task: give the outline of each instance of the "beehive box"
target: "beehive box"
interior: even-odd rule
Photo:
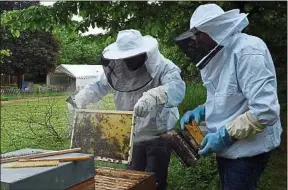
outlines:
[[[66,190],[156,190],[156,182],[153,174],[144,172],[133,171],[125,170],[119,170],[111,168],[97,168],[95,172],[95,177],[92,179],[90,179],[74,186]]]
[[[66,189],[89,179],[93,178],[95,173],[94,165],[94,161],[92,158],[91,160],[75,162],[62,162],[59,166],[47,167],[40,167],[18,168],[5,168],[5,165],[10,163],[1,164],[1,190],[13,190],[18,189],[40,190],[62,189]],[[22,149],[2,156],[4,157],[27,155],[37,153],[49,152],[49,150],[33,149]],[[87,154],[79,153],[69,153],[60,155],[46,157],[42,159],[51,158],[69,157],[78,156],[87,156]]]
[[[156,182],[154,176],[154,174],[150,173],[136,171],[122,170],[118,170],[110,168],[97,168],[95,172],[95,190],[156,190]]]
[[[94,154],[95,159],[105,161],[121,163],[126,164],[131,161],[132,150],[133,136],[134,125],[133,112],[128,111],[94,110],[80,109],[76,110],[71,141],[71,148],[77,147],[81,147],[81,152],[85,153]]]
[[[65,190],[95,190],[95,182],[94,175],[93,177],[85,181],[75,185]]]

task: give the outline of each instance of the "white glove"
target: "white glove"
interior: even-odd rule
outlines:
[[[240,115],[237,117],[232,121],[226,125],[226,128],[230,136],[235,138],[239,140],[254,135],[263,131],[265,127],[261,124],[255,119],[253,118],[252,114],[248,111],[241,115]]]
[[[134,112],[135,116],[142,117],[147,117],[148,114],[155,108],[160,105],[164,105],[165,104],[167,100],[167,96],[166,94],[163,86],[162,86],[155,88],[151,89],[148,91],[143,93],[143,95],[137,102],[134,107]]]
[[[89,95],[91,95],[84,90],[82,90],[78,92],[75,96],[74,101],[77,107],[77,108],[81,109],[85,109],[86,107],[89,103],[87,100],[89,100]]]

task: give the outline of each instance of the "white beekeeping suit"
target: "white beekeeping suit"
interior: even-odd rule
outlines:
[[[221,157],[233,159],[244,157],[249,157],[268,152],[280,145],[282,129],[279,116],[280,108],[277,95],[277,85],[275,69],[270,53],[265,43],[260,39],[254,36],[248,35],[241,32],[248,24],[247,14],[239,13],[238,9],[232,10],[225,12],[218,6],[214,4],[207,4],[198,7],[192,15],[190,23],[190,30],[176,38],[177,43],[190,58],[193,63],[200,69],[202,80],[207,90],[207,99],[205,105],[205,121],[209,130],[213,133],[224,127],[227,129],[229,136],[237,140],[232,145],[217,153]],[[203,50],[197,53],[197,49],[195,40],[196,36],[199,32],[207,34],[217,45],[208,51]],[[202,55],[198,57],[194,54]]]
[[[90,102],[98,102],[104,96],[110,92],[114,94],[115,105],[117,110],[130,111],[135,111],[136,116],[135,137],[135,142],[157,138],[159,134],[163,133],[174,127],[179,117],[177,106],[183,100],[185,92],[185,85],[180,76],[180,69],[168,59],[164,58],[158,49],[158,43],[156,39],[150,36],[142,36],[140,32],[136,30],[125,30],[119,32],[116,42],[105,48],[103,52],[103,63],[104,73],[92,83],[88,85],[75,96],[75,101],[78,108],[85,108]],[[145,61],[136,70],[129,70],[127,67],[128,64],[126,58],[134,57],[139,55],[145,57]],[[132,63],[132,66],[137,63]]]

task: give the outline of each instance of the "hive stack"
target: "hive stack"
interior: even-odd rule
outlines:
[[[110,168],[98,168],[95,172],[95,190],[156,190],[156,184],[155,180],[154,175],[149,173],[143,172],[124,170],[117,170]]]
[[[93,159],[89,160],[73,162],[62,162],[57,166],[40,167],[8,168],[4,167],[12,163],[1,163],[1,189],[13,190],[14,189],[44,190],[59,189],[66,189],[82,182],[90,179],[94,177],[95,172],[94,165],[94,160]],[[84,156],[89,156],[93,157],[93,155],[78,153],[68,153],[59,155],[46,157],[47,158],[75,157]],[[9,154],[14,156],[29,155],[29,153],[35,153],[35,150],[31,149],[24,149]],[[36,150],[42,153],[52,151],[50,150]],[[2,158],[7,156],[3,155]]]

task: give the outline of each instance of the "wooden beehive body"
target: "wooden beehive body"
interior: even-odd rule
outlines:
[[[98,168],[95,172],[95,190],[110,190],[114,189],[121,190],[156,190],[156,182],[153,174],[151,173],[142,172],[136,171],[122,170],[118,170],[110,168]]]
[[[96,160],[98,160],[128,164],[131,160],[132,155],[134,122],[134,117],[133,112],[126,111],[94,110],[79,110],[76,109],[71,140],[71,148],[81,148],[81,152],[92,155],[93,154]],[[81,177],[82,180],[74,178],[69,175],[71,172],[64,171],[58,176],[62,181],[64,185],[61,186],[62,189],[73,190],[144,190],[156,190],[156,182],[153,174],[151,173],[125,170],[120,170],[109,168],[98,168],[91,173],[87,172],[85,167],[80,167],[81,170],[71,173],[78,174],[74,176]],[[48,189],[52,187],[55,188],[51,182],[47,183],[43,183],[41,187],[43,190],[43,186]],[[84,164],[89,161],[81,161],[75,165],[71,162],[67,163],[61,163],[61,165],[69,164],[73,166]],[[36,168],[23,168],[30,172]],[[46,179],[44,176],[40,176],[38,180],[39,181]],[[68,182],[74,183],[74,186],[67,185]],[[44,170],[50,169],[45,167],[41,169]],[[90,163],[95,162],[90,159]],[[40,189],[35,185],[35,189]],[[34,149],[31,153],[35,153]],[[84,173],[81,175],[82,169]],[[84,180],[83,176],[87,177]],[[94,170],[94,163],[92,167]],[[14,156],[14,153],[10,155]],[[56,171],[60,171],[61,168]]]

